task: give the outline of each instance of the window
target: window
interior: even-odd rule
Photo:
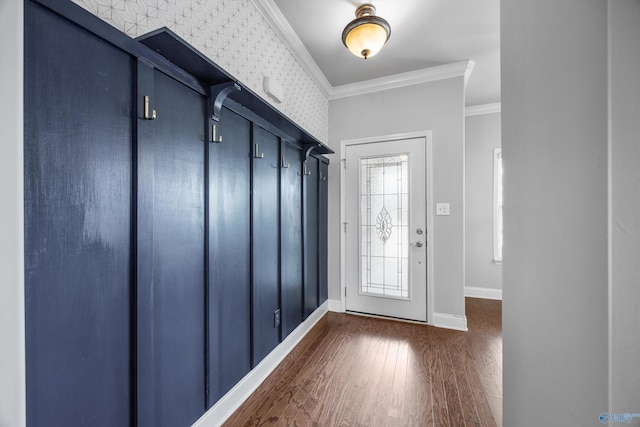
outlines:
[[[360,293],[405,299],[409,299],[409,233],[408,228],[409,190],[409,154],[399,154],[398,155],[364,158],[360,160],[361,178],[360,182],[361,218],[361,280]]]
[[[494,262],[501,263],[503,255],[503,162],[500,148],[494,149],[493,174],[493,187],[494,219],[493,242],[493,254]]]

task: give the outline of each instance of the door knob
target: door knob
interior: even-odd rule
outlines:
[[[423,230],[421,228],[417,228],[419,229],[416,229],[416,234],[420,235],[423,234]]]
[[[421,247],[425,244],[421,241],[417,241],[417,242],[412,245],[415,245],[417,247]]]

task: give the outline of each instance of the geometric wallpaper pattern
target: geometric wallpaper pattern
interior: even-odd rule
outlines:
[[[328,144],[328,100],[321,90],[298,62],[251,1],[247,0],[72,0],[76,3],[121,31],[133,38],[165,26],[177,34],[308,132],[324,143]],[[263,80],[267,75],[281,84],[285,91],[285,100],[279,104],[273,102],[264,92]]]

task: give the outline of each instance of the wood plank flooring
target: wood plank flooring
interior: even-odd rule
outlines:
[[[466,308],[469,332],[459,332],[422,325],[346,314],[328,313],[253,394],[227,421],[223,426],[385,426],[483,427],[502,425],[502,366],[501,301],[466,298]]]

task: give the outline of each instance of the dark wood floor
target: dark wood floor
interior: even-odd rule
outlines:
[[[502,426],[502,366],[501,301],[466,298],[466,307],[469,331],[465,333],[415,324],[329,312],[310,333],[224,425],[229,426],[449,426]]]

